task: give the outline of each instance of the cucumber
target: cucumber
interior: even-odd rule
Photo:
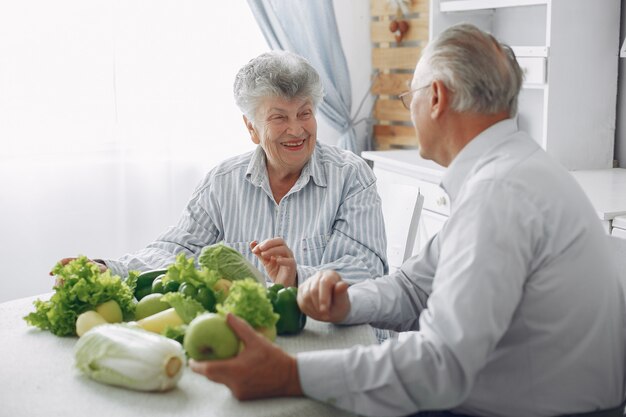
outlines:
[[[151,293],[152,282],[153,282],[155,278],[166,273],[168,269],[156,269],[154,270],[146,271],[140,274],[137,278],[137,282],[134,294],[138,301],[146,295]]]

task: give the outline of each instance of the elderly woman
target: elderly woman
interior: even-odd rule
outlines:
[[[252,141],[259,146],[254,151],[226,160],[210,171],[197,188],[178,223],[145,248],[116,260],[99,261],[118,275],[126,276],[129,270],[146,270],[164,267],[172,263],[179,252],[197,256],[203,247],[221,241],[242,253],[273,281],[289,286],[297,285],[318,270],[329,269],[340,271],[345,280],[359,280],[382,275],[387,271],[386,256],[386,242],[380,200],[375,188],[375,177],[366,163],[354,154],[317,142],[316,108],[323,96],[323,90],[318,73],[305,59],[294,54],[274,51],[260,55],[241,68],[235,79],[234,94]]]

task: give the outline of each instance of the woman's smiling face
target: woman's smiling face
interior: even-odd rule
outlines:
[[[283,174],[299,173],[311,157],[315,147],[317,126],[312,100],[308,98],[301,98],[287,99],[280,97],[268,97],[262,103],[257,110],[254,123],[246,120],[253,142],[260,145],[264,150],[267,158],[268,168]]]

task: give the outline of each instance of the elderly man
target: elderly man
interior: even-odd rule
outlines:
[[[334,269],[340,271],[350,282],[387,273],[386,242],[380,199],[376,191],[374,174],[365,162],[354,154],[317,142],[316,108],[323,96],[323,89],[318,73],[304,58],[288,52],[268,52],[254,59],[240,69],[234,82],[234,96],[252,140],[258,147],[252,152],[226,160],[210,171],[196,190],[178,223],[145,248],[116,260],[97,260],[118,275],[126,276],[129,270],[147,270],[165,267],[174,262],[176,254],[198,255],[203,247],[221,241],[239,251],[263,270],[272,281],[289,286],[297,285],[320,269]],[[67,263],[71,257],[61,261]]]
[[[448,167],[441,184],[452,200],[451,216],[441,232],[393,275],[348,286],[340,272],[323,271],[300,286],[298,300],[302,310],[315,319],[344,324],[367,323],[408,332],[405,337],[379,345],[335,351],[301,353],[295,359],[266,342],[237,317],[229,316],[228,321],[247,346],[237,358],[218,362],[191,362],[192,369],[228,386],[239,399],[281,395],[305,395],[365,415],[404,415],[418,412],[420,416],[557,416],[583,414],[587,416],[622,416],[624,393],[624,332],[626,312],[617,273],[609,257],[609,248],[592,206],[569,173],[552,160],[529,136],[518,130],[514,117],[523,75],[510,48],[470,24],[448,28],[426,48],[413,76],[412,90],[402,97],[409,106],[418,137],[422,156]]]

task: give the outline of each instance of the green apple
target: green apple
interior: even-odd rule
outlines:
[[[239,339],[228,325],[224,316],[213,313],[205,313],[196,317],[190,322],[185,335],[183,344],[186,351],[191,358],[202,361],[202,360],[225,359],[235,356],[239,350]]]
[[[135,319],[140,320],[144,318],[155,314],[168,309],[171,307],[170,304],[164,301],[161,301],[161,297],[164,295],[160,293],[155,293],[144,296],[136,305],[135,308]]]
[[[109,323],[119,323],[123,321],[123,315],[121,309],[118,303],[114,300],[110,300],[101,304],[96,307],[95,311],[99,314]]]

